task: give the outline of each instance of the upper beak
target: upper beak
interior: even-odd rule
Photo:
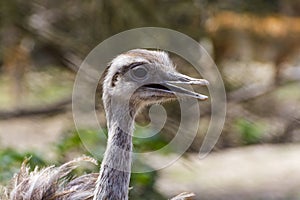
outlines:
[[[178,73],[173,75],[170,78],[170,80],[165,81],[161,84],[163,85],[173,92],[174,92],[178,95],[187,96],[195,98],[200,100],[204,100],[208,99],[208,96],[201,94],[197,93],[193,91],[188,90],[182,87],[179,86],[182,85],[196,85],[205,86],[209,85],[209,82],[207,80],[203,79],[198,79],[190,77],[189,76]]]

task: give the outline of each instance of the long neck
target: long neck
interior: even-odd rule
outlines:
[[[108,199],[113,200],[128,200],[128,191],[130,178],[131,166],[132,137],[134,125],[133,119],[130,116],[126,106],[118,106],[109,106],[107,107],[108,133],[108,139],[107,146],[101,166],[100,173],[97,183],[95,191],[94,200],[104,200]]]

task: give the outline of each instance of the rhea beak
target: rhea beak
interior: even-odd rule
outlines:
[[[163,81],[163,82],[151,84],[144,85],[143,87],[153,91],[161,96],[161,95],[165,94],[165,96],[171,96],[169,95],[178,96],[185,96],[195,98],[201,100],[205,100],[209,98],[206,95],[200,94],[190,90],[188,90],[182,87],[179,86],[182,85],[195,85],[206,86],[210,83],[207,80],[203,79],[197,79],[178,73],[174,74],[173,74],[167,78],[168,79]]]

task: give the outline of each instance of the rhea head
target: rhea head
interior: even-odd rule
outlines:
[[[162,51],[157,51],[141,49],[134,49],[120,55],[113,59],[106,70],[103,85],[103,98],[105,109],[108,111],[114,109],[115,112],[121,111],[127,108],[132,118],[136,114],[138,110],[146,105],[158,103],[176,99],[177,97],[182,97],[186,96],[195,98],[201,100],[206,100],[207,96],[182,88],[180,85],[188,84],[193,85],[208,85],[208,81],[201,79],[196,79],[180,73],[176,71],[173,63],[169,57],[168,54]]]

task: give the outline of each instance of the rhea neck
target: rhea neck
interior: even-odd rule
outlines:
[[[128,191],[130,178],[131,166],[132,137],[134,126],[134,117],[133,113],[128,104],[121,102],[118,100],[114,101],[110,99],[106,101],[104,100],[104,104],[106,112],[108,132],[108,137],[107,146],[101,166],[100,170],[100,174],[97,183],[94,198],[94,200],[102,200],[106,199],[115,200],[128,200]]]

